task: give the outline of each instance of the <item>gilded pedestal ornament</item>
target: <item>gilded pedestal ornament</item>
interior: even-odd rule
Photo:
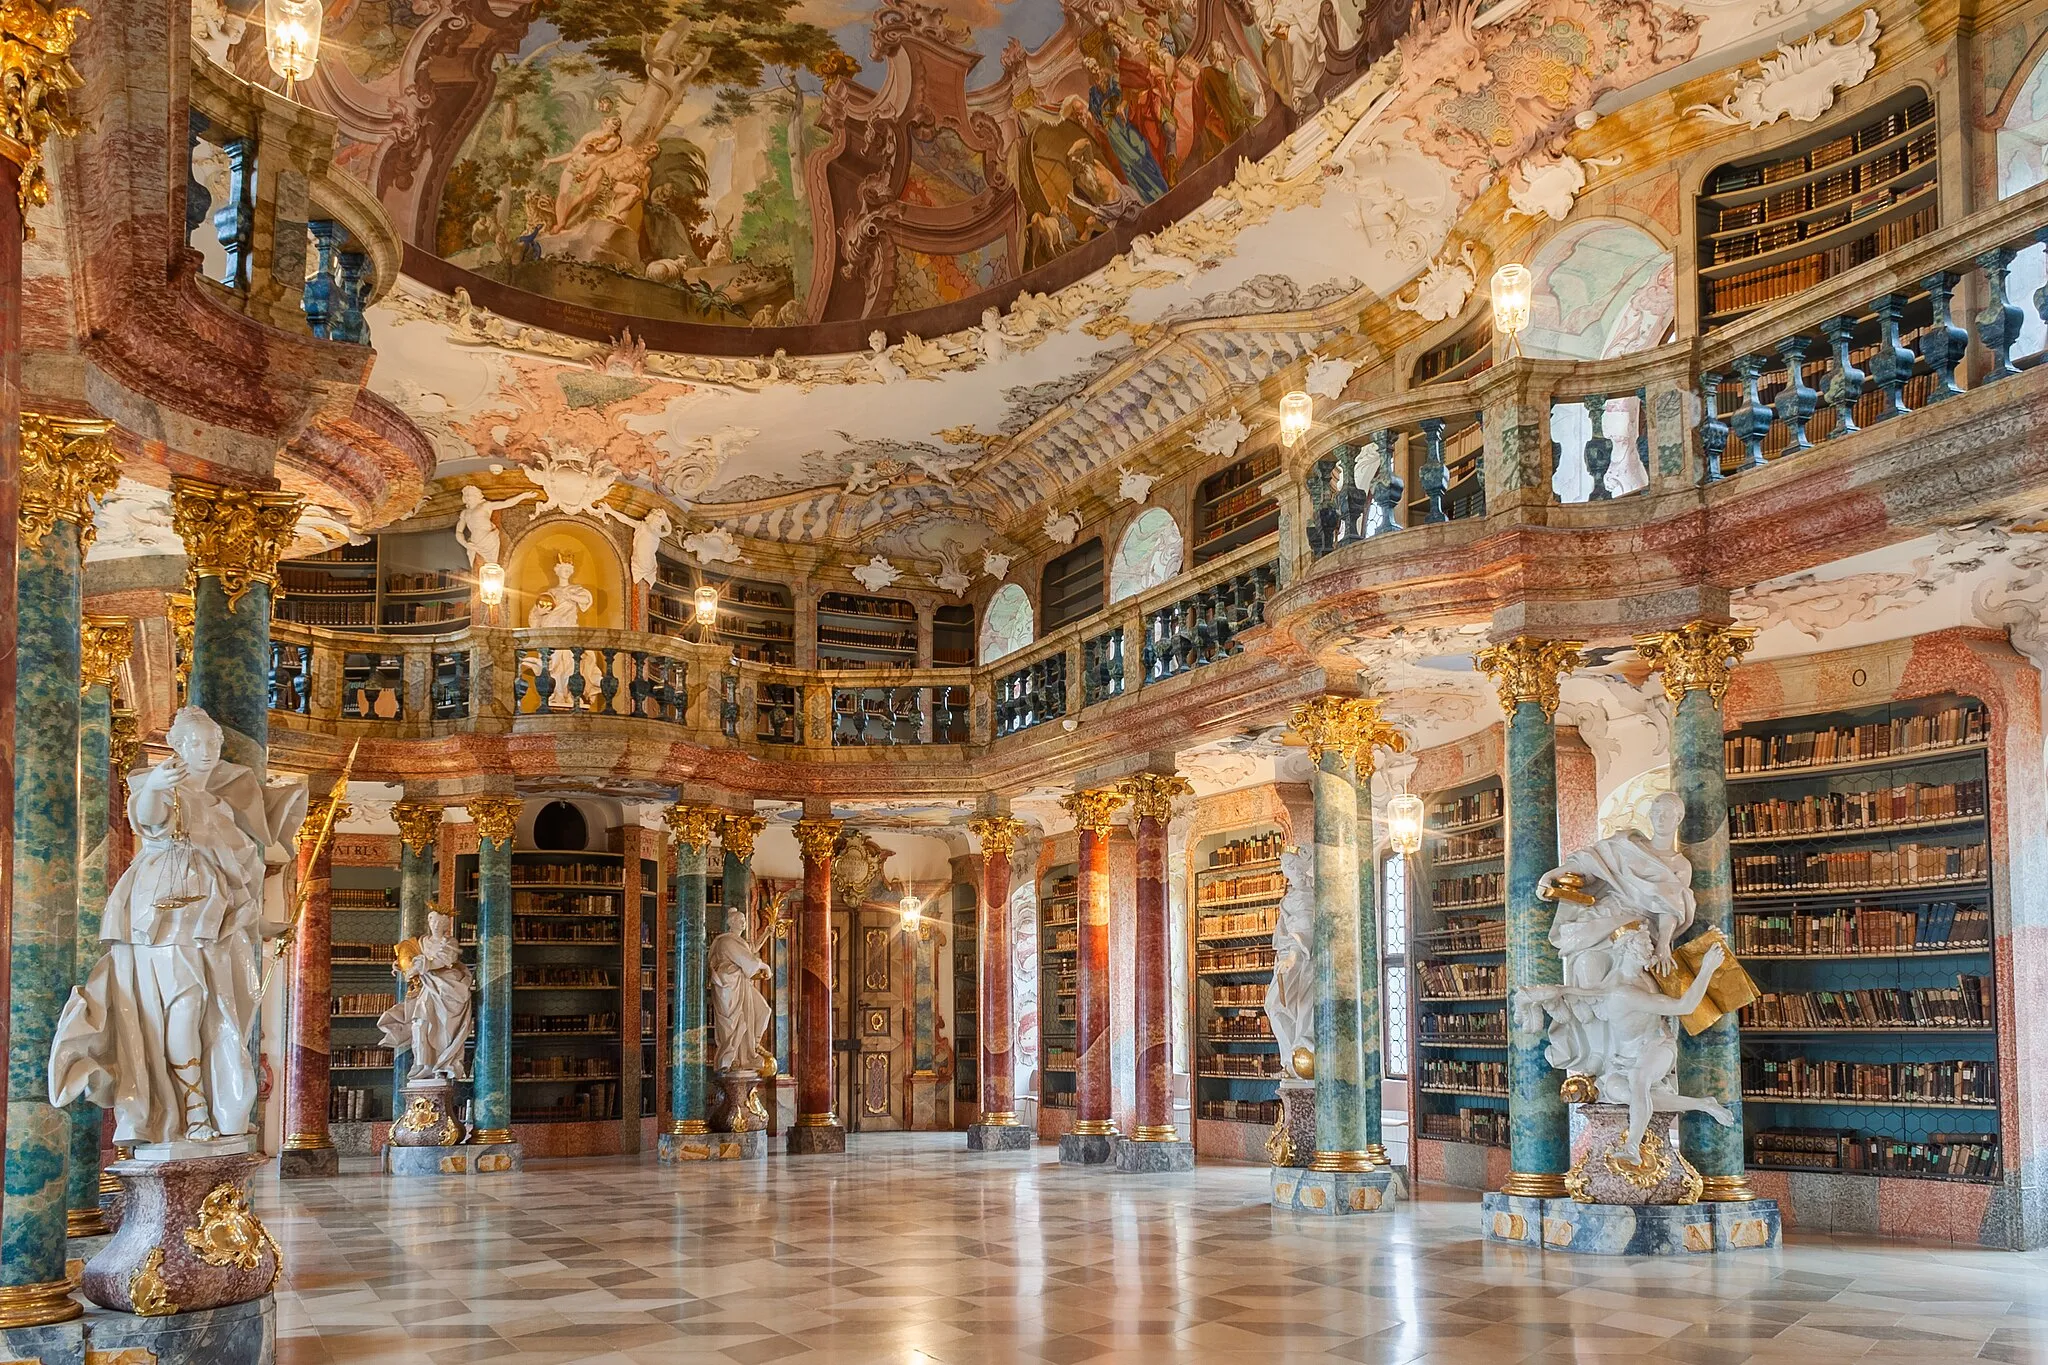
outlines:
[[[84,9],[29,0],[7,0],[0,4],[0,155],[20,165],[18,196],[25,239],[34,236],[28,225],[28,211],[49,202],[50,188],[44,162],[44,144],[51,135],[73,136],[79,130],[69,106],[71,93],[83,84],[69,54],[88,15]]]

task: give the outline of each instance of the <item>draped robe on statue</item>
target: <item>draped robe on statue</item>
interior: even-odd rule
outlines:
[[[754,981],[772,970],[744,935],[729,926],[746,922],[740,913],[728,916],[728,929],[711,940],[707,955],[715,1038],[715,1068],[721,1071],[758,1069],[762,1059],[761,1040],[771,1020],[770,1005]]]
[[[473,1024],[473,975],[461,959],[461,950],[452,935],[452,917],[432,912],[427,934],[398,946],[399,965],[406,983],[406,994],[379,1017],[383,1043],[395,1050],[411,1050],[410,1080],[439,1076],[460,1081],[468,1078],[464,1052]]]

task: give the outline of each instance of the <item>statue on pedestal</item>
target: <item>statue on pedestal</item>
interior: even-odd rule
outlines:
[[[720,1072],[741,1071],[758,1075],[765,1054],[760,1042],[772,1020],[769,1002],[754,983],[772,978],[772,967],[760,956],[768,938],[765,932],[760,943],[750,942],[746,935],[747,915],[744,909],[734,906],[726,911],[726,930],[715,936],[708,947],[707,964],[714,1029],[714,1068]]]
[[[1316,1038],[1316,986],[1313,953],[1314,917],[1313,850],[1291,843],[1282,846],[1280,864],[1286,887],[1278,907],[1273,938],[1274,970],[1264,997],[1264,1009],[1277,1044],[1283,1076],[1279,1084],[1280,1114],[1267,1140],[1266,1152],[1275,1166],[1305,1167],[1315,1151],[1314,1049]]]
[[[454,937],[452,916],[436,911],[428,913],[428,931],[416,939],[407,939],[394,946],[394,975],[404,980],[407,994],[379,1017],[384,1045],[412,1051],[408,1080],[468,1080],[464,1052],[473,1027],[473,975],[461,959],[461,950]]]

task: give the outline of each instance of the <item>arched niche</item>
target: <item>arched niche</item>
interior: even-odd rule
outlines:
[[[1034,617],[1029,595],[1020,584],[1003,584],[990,598],[983,619],[979,642],[979,662],[986,665],[1028,646],[1034,637]]]
[[[2013,93],[1996,136],[1996,169],[1998,197],[2005,200],[2048,180],[2048,51],[2038,56]],[[2038,244],[2021,251],[2013,262],[2008,279],[2008,298],[2022,303],[2023,323],[2014,354],[2032,354],[2048,343],[2048,328],[2026,303],[2048,280],[2048,251]]]
[[[559,518],[530,526],[515,545],[507,565],[506,626],[525,628],[538,595],[556,586],[556,563],[565,557],[575,565],[571,582],[591,591],[592,603],[580,616],[578,625],[599,629],[625,629],[627,598],[623,563],[615,546],[601,530],[583,521]]]
[[[1111,603],[1131,597],[1168,581],[1180,573],[1184,565],[1185,546],[1180,528],[1171,513],[1160,507],[1152,507],[1141,512],[1123,532],[1110,567],[1108,598]]]

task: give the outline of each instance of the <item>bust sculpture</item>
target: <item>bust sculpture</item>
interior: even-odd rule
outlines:
[[[768,1000],[754,983],[770,978],[772,970],[761,954],[772,924],[758,944],[746,938],[747,912],[734,906],[726,912],[726,929],[712,939],[706,955],[714,1029],[714,1068],[721,1072],[758,1072],[767,1056],[760,1042],[772,1019]]]
[[[203,710],[187,706],[177,713],[167,735],[172,755],[132,782],[126,810],[141,848],[108,897],[100,932],[105,951],[82,986],[75,987],[59,1019],[49,1064],[50,1103],[61,1107],[82,1096],[116,1112],[115,1141],[125,1144],[216,1143],[245,1147],[259,1088],[253,1049],[261,1005],[260,939],[288,927],[282,881],[289,858],[281,831],[296,830],[305,810],[304,785],[266,786],[249,768],[221,760],[222,730]]]
[[[418,938],[405,940],[394,946],[394,974],[405,982],[406,994],[379,1017],[384,1045],[412,1051],[408,1079],[467,1080],[464,1051],[473,1026],[473,974],[462,961],[450,914],[430,911],[427,931]]]

